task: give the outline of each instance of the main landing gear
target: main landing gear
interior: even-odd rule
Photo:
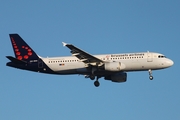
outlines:
[[[151,69],[148,70],[149,74],[149,79],[152,80],[153,80],[152,71]]]
[[[97,76],[96,81],[94,83],[95,87],[99,87],[100,84],[98,80],[100,77]]]
[[[99,76],[89,75],[85,75],[85,78],[91,78],[89,79],[94,80],[96,77],[96,80],[94,82],[95,87],[99,87],[100,85],[99,81],[97,80],[101,77]]]

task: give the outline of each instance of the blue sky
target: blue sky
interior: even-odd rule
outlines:
[[[3,120],[44,120],[83,119],[90,120],[94,119],[113,120],[118,120],[122,119],[131,120],[138,119],[153,120],[179,120],[180,116],[179,112],[180,104],[179,70],[180,66],[179,48],[180,30],[180,1],[176,0],[155,0],[147,1],[141,0],[137,1],[133,0],[128,1],[126,0],[85,0],[65,0],[67,1],[57,0],[50,1],[44,0],[37,0],[27,1],[19,0],[15,1],[7,0],[2,0],[0,6],[0,32],[1,48],[0,55],[1,59],[0,92],[0,119]],[[162,53],[175,62],[174,66],[170,68],[158,71],[153,71],[154,80],[150,81],[148,77],[148,72],[140,72],[128,73],[128,79],[126,83],[114,83],[100,79],[101,85],[99,88],[95,88],[92,81],[83,77],[82,75],[58,76],[37,73],[10,68],[5,65],[8,61],[5,56],[10,55],[14,55],[8,35],[10,33],[19,33],[33,49],[40,55],[44,57],[71,55],[68,48],[62,46],[62,41],[71,43],[92,54],[117,53],[149,51]]]

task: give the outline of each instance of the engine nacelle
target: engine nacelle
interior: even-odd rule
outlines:
[[[125,65],[120,62],[107,62],[109,63],[105,63],[104,66],[105,70],[110,71],[120,71],[124,69],[125,67]]]
[[[124,73],[119,73],[112,75],[110,75],[103,78],[106,80],[111,80],[113,82],[126,82],[127,78],[127,73],[126,73],[122,72]]]

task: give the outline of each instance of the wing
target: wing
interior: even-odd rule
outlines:
[[[103,61],[88,53],[78,48],[71,44],[69,44],[62,42],[64,44],[62,45],[67,47],[72,51],[70,51],[73,56],[75,56],[81,61],[87,64],[90,64],[94,66],[95,64],[95,66],[99,66],[102,65]]]

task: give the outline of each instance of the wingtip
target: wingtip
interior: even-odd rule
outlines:
[[[62,42],[63,46],[66,46],[67,44],[68,43]]]

